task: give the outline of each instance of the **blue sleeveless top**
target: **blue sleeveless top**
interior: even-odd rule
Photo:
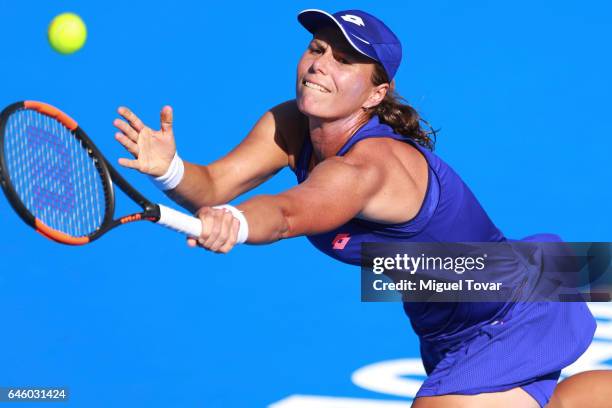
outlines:
[[[384,224],[355,218],[332,231],[307,237],[314,246],[326,254],[345,263],[360,266],[361,243],[368,242],[498,242],[507,240],[493,223],[468,187],[452,169],[436,155],[407,137],[394,133],[391,127],[380,122],[378,116],[374,116],[352,136],[335,155],[343,156],[358,142],[365,139],[383,137],[390,138],[408,143],[417,149],[427,161],[429,170],[427,190],[421,207],[416,216],[406,222],[395,224]],[[493,302],[485,303],[443,303],[405,302],[404,308],[416,333],[423,339],[433,339],[445,337],[494,318],[505,305]],[[295,171],[299,184],[307,179],[313,147],[308,133],[304,140]]]

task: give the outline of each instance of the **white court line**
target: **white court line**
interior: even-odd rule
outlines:
[[[268,406],[268,408],[409,408],[411,401],[392,401],[365,399],[333,397],[306,395],[293,395],[278,402]]]

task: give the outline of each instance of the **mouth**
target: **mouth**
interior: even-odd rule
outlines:
[[[305,80],[302,80],[302,85],[308,88],[314,89],[321,92],[326,93],[330,93],[330,90],[316,83]]]

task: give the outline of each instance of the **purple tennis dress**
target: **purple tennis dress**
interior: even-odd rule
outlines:
[[[428,376],[416,397],[452,394],[471,395],[486,392],[497,392],[521,387],[543,406],[548,402],[560,375],[560,370],[575,361],[588,347],[592,340],[596,326],[594,318],[585,303],[521,302],[440,303],[428,302],[405,302],[403,307],[420,341],[420,353]],[[419,150],[428,163],[429,170],[427,191],[419,212],[411,221],[398,224],[382,224],[354,218],[334,231],[308,237],[312,244],[327,255],[343,262],[360,266],[362,242],[502,242],[508,240],[489,218],[471,191],[455,172],[436,155],[406,137],[394,133],[392,129],[375,116],[357,131],[338,152],[336,156],[343,156],[360,140],[376,137],[386,137],[407,142]],[[308,134],[305,138],[295,171],[299,184],[308,177],[308,166],[312,152],[312,145]],[[523,240],[536,242],[559,241],[560,237],[550,234],[538,234]]]

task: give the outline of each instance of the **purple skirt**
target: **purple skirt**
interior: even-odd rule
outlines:
[[[421,353],[429,375],[415,397],[434,396],[452,394],[471,395],[488,392],[499,392],[521,387],[543,407],[547,404],[555,388],[562,369],[576,361],[586,350],[592,341],[596,327],[595,319],[584,302],[519,302],[510,305],[506,312],[495,321],[467,329],[440,340],[421,340]],[[558,237],[551,234],[540,234],[523,239],[523,241],[558,241]]]
[[[575,361],[590,346],[596,327],[595,320],[585,303],[570,303],[534,302],[532,303],[516,303],[510,311],[502,319],[480,327],[476,332],[467,337],[462,333],[446,339],[444,344],[421,344],[421,353],[437,353],[441,347],[447,351],[423,384],[416,397],[452,394],[472,395],[487,392],[499,392],[521,387],[538,401],[542,408],[548,402],[557,383],[561,370]]]

